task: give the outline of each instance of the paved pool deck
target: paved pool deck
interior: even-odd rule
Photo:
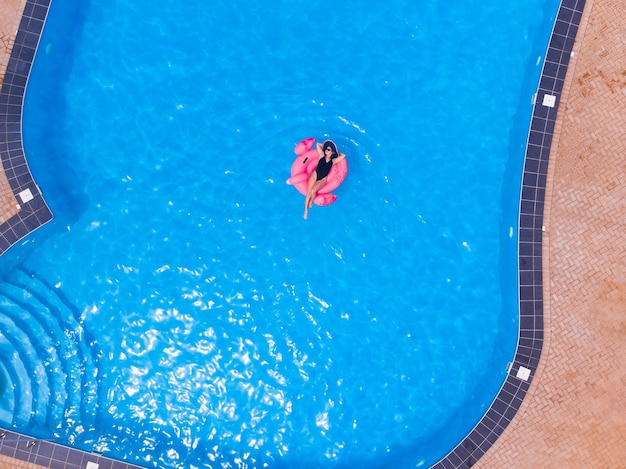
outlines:
[[[494,441],[485,441],[485,450],[474,449],[474,454],[486,453],[477,460],[466,447],[437,467],[518,468],[601,468],[626,467],[626,447],[626,332],[626,8],[621,0],[570,0],[562,4],[585,5],[569,62],[554,121],[545,118],[544,126],[555,126],[550,132],[549,157],[539,150],[534,177],[542,184],[524,187],[522,200],[533,192],[533,210],[542,209],[540,214],[526,217],[527,222],[541,224],[532,230],[532,252],[519,258],[536,266],[519,274],[536,283],[522,287],[522,302],[526,297],[536,310],[527,320],[543,323],[533,328],[532,342],[539,342],[540,356],[532,363],[536,350],[529,346],[530,380],[519,387],[525,396],[514,412],[498,415],[502,420],[490,424],[499,431],[486,436],[501,435]],[[0,7],[0,81],[3,76],[26,0],[2,0]],[[23,443],[33,456],[25,461],[0,456],[0,467],[43,467],[32,464],[40,447],[24,438]],[[12,215],[14,193],[4,193],[0,174],[0,216],[5,220]]]
[[[0,3],[0,87],[2,84],[15,38],[15,34],[19,25],[26,0],[2,0]],[[18,202],[11,189],[6,175],[4,171],[0,171],[0,223],[3,223],[18,213]]]

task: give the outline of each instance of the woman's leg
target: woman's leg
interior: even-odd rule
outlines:
[[[306,219],[308,218],[308,209],[310,206],[311,199],[312,189],[317,179],[317,172],[313,171],[309,177],[307,184],[307,193],[305,198],[304,207],[304,214],[303,218]]]
[[[309,208],[312,207],[314,200],[317,195],[318,191],[326,184],[326,178],[323,179],[315,182],[311,191],[311,196],[309,204]]]
[[[308,181],[307,190],[307,195],[305,199],[304,219],[308,219],[308,209],[312,207],[315,198],[319,189],[325,185],[327,179],[326,177],[320,180],[317,180],[317,174],[315,170],[311,175]]]

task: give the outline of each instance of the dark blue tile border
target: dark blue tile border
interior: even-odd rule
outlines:
[[[431,468],[435,469],[462,469],[472,467],[489,449],[516,415],[528,390],[538,366],[544,340],[543,317],[542,225],[548,163],[558,107],[568,65],[585,4],[585,0],[562,0],[552,32],[536,95],[526,148],[521,190],[518,241],[519,321],[518,345],[514,359],[504,384],[485,415],[465,439],[444,458]],[[517,376],[526,371],[527,377]]]
[[[445,457],[432,467],[436,469],[459,469],[472,467],[494,443],[515,416],[528,390],[538,365],[543,344],[542,249],[542,233],[544,198],[549,156],[559,101],[572,49],[586,0],[562,0],[553,29],[540,79],[527,142],[521,190],[518,243],[519,289],[519,338],[515,357],[504,384],[485,415],[468,435]],[[31,232],[51,220],[52,215],[30,173],[23,150],[21,134],[21,113],[26,84],[51,0],[27,0],[0,94],[0,156],[12,190],[17,199],[22,191],[29,189],[34,197],[31,201],[21,204],[21,212],[0,226],[0,254]],[[133,469],[138,467],[50,442],[0,430],[0,454],[52,468],[76,469],[85,467],[89,460],[103,468],[122,469]],[[524,371],[529,373],[525,380],[517,375]]]
[[[98,465],[100,469],[143,469],[137,466],[120,461],[116,461],[97,454],[80,451],[48,441],[26,436],[8,431],[0,431],[0,455],[32,463],[44,467],[56,469],[84,469],[89,461]]]
[[[28,234],[50,221],[53,216],[30,172],[23,150],[21,128],[23,99],[29,74],[49,7],[50,0],[28,0],[21,20],[0,92],[0,158],[11,189],[20,207],[18,213],[0,225],[0,255]],[[30,197],[22,198],[23,191],[30,191]]]

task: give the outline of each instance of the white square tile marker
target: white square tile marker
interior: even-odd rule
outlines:
[[[87,462],[86,469],[98,469],[100,465],[94,462]]]
[[[517,373],[516,377],[522,380],[527,381],[529,380],[531,370],[522,366],[520,366]]]
[[[556,97],[557,96],[545,94],[547,95],[544,95],[542,104],[547,107],[554,108],[555,106],[556,101]]]
[[[18,194],[23,203],[26,203],[33,199],[34,197],[29,187]]]

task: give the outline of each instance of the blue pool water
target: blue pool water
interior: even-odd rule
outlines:
[[[364,7],[358,2],[188,2],[183,6],[157,1],[53,2],[28,88],[24,113],[24,141],[29,162],[56,219],[44,228],[21,265],[5,273],[0,292],[4,392],[0,400],[1,425],[152,467],[426,467],[445,455],[478,421],[502,384],[517,341],[516,214],[524,142],[542,54],[558,2],[551,0],[446,2],[394,0]],[[303,197],[285,183],[298,140],[333,138],[349,160],[350,172],[333,206],[312,208],[307,222],[302,220]]]

